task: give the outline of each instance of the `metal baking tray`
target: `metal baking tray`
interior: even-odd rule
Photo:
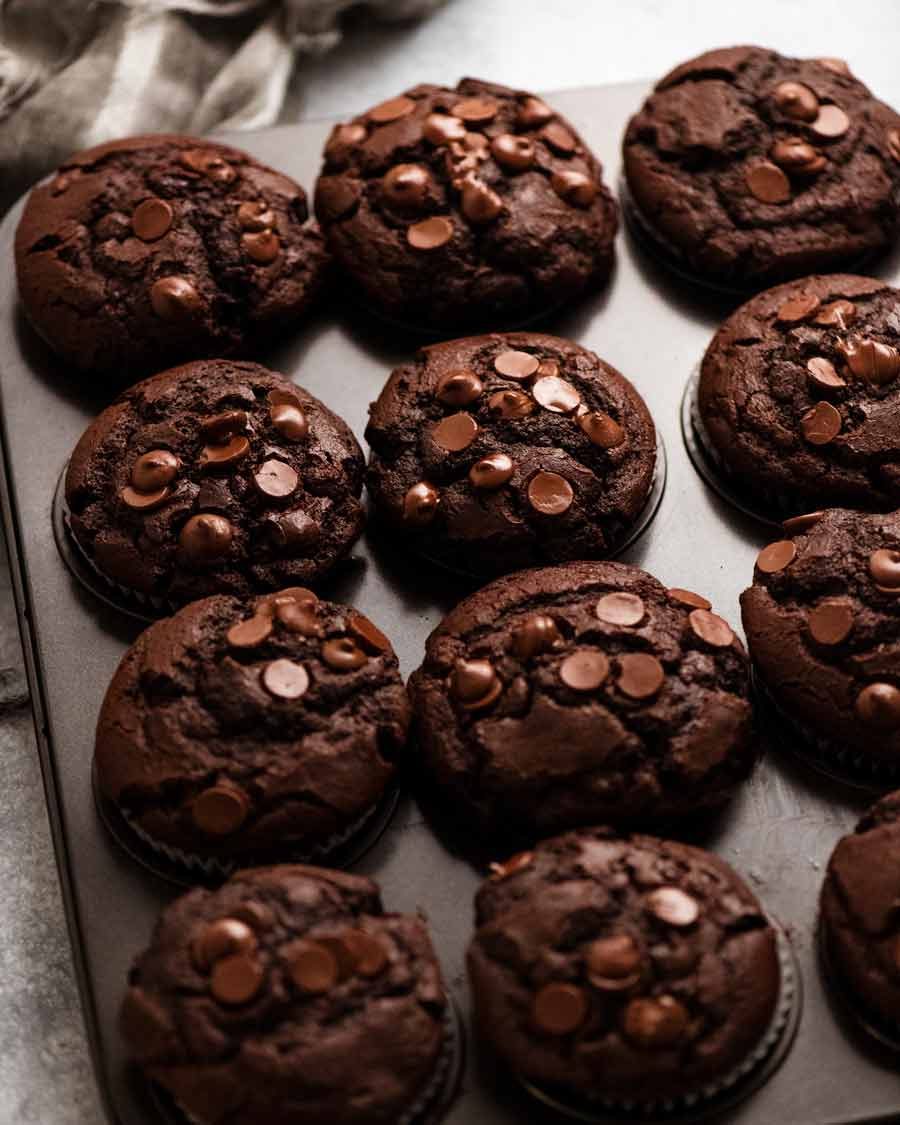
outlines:
[[[2,500],[48,805],[92,1054],[109,1117],[122,1125],[153,1125],[156,1113],[126,1064],[115,1018],[130,961],[147,941],[159,908],[177,892],[130,859],[110,839],[95,810],[90,782],[94,724],[103,693],[120,656],[142,625],[98,601],[73,580],[55,546],[50,509],[59,475],[82,429],[113,395],[111,390],[90,393],[55,362],[23,321],[13,281],[12,244],[21,203],[0,227],[0,259],[7,263],[0,291],[0,390],[3,412]],[[896,1060],[866,1043],[842,1020],[821,985],[814,941],[818,891],[828,856],[837,838],[854,824],[868,798],[772,754],[730,807],[694,837],[735,865],[790,934],[802,968],[806,1000],[798,1037],[789,1058],[766,1086],[726,1117],[733,1122],[798,1125],[898,1120],[900,1091]],[[665,583],[700,590],[735,627],[739,624],[738,595],[751,578],[754,557],[771,532],[724,504],[698,477],[685,452],[679,426],[679,403],[686,382],[731,300],[696,291],[649,262],[625,231],[618,239],[618,265],[608,288],[540,327],[586,344],[623,372],[643,392],[668,450],[668,484],[657,518],[622,558],[651,570]],[[426,912],[452,992],[468,1024],[470,1009],[464,973],[464,952],[472,927],[472,897],[483,875],[453,850],[447,833],[435,834],[414,802],[405,797],[387,832],[355,869],[379,880],[388,909]],[[394,330],[327,311],[275,350],[253,357],[289,374],[343,415],[361,440],[369,407],[392,367],[408,357],[418,342]],[[329,592],[366,612],[391,636],[407,675],[421,660],[425,637],[465,589],[458,581],[364,539]],[[570,118],[603,162],[608,183],[619,179],[619,140],[628,116],[648,92],[642,83],[550,94],[550,102]],[[506,1082],[471,1048],[460,1094],[446,1121],[452,1125],[514,1125],[559,1121]],[[312,187],[329,122],[313,122],[224,138]],[[879,265],[879,276],[900,278],[897,256]]]

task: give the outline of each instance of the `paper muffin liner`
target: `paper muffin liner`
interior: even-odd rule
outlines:
[[[824,736],[811,729],[786,711],[777,700],[754,663],[752,667],[752,686],[755,695],[769,713],[766,729],[779,746],[812,768],[841,783],[869,791],[881,792],[896,788],[900,782],[900,763],[894,764],[869,757],[859,751],[836,745]],[[791,737],[785,737],[785,731],[772,721],[776,717]]]
[[[110,607],[146,622],[151,622],[176,611],[181,605],[157,596],[142,593],[115,582],[102,572],[78,540],[71,528],[71,515],[65,500],[65,487],[66,465],[59,479],[54,497],[52,517],[55,542],[66,567],[76,580],[93,595]]]
[[[667,479],[667,457],[666,450],[660,431],[654,427],[656,439],[656,454],[653,473],[645,502],[638,516],[619,542],[614,544],[609,552],[603,556],[604,561],[617,558],[636,542],[650,526],[660,507]],[[466,579],[475,579],[482,584],[490,580],[491,576],[479,575],[448,564],[441,556],[421,551],[420,556],[439,569],[461,576]]]
[[[863,1004],[858,995],[852,992],[839,965],[833,955],[826,927],[820,914],[817,928],[818,950],[820,969],[830,995],[835,997],[842,1012],[848,1017],[867,1035],[879,1044],[900,1053],[900,1022],[895,1023],[885,1020],[883,1016]]]
[[[396,1120],[395,1125],[438,1125],[456,1093],[463,1066],[464,1050],[462,1023],[453,1001],[449,996],[443,1020],[443,1035],[441,1049],[427,1084],[417,1095],[407,1110]],[[155,1102],[165,1118],[174,1125],[210,1125],[190,1111],[158,1083],[151,1082],[150,1087]]]
[[[759,485],[751,494],[741,482],[737,480],[712,443],[700,416],[698,397],[700,370],[699,364],[692,373],[685,388],[681,406],[681,426],[684,443],[693,466],[701,477],[716,493],[739,511],[768,526],[780,528],[783,520],[797,515],[803,507],[793,498]]]
[[[399,801],[400,790],[396,784],[390,784],[381,797],[345,828],[314,845],[302,848],[288,844],[230,857],[202,856],[159,841],[144,830],[129,812],[105,796],[100,790],[94,766],[92,779],[96,804],[102,820],[117,844],[133,858],[166,880],[186,887],[199,883],[219,883],[240,869],[278,863],[318,864],[335,867],[347,867],[358,861],[378,841],[393,817]]]
[[[790,942],[779,923],[768,918],[775,932],[780,974],[779,993],[770,1023],[756,1045],[738,1065],[716,1080],[674,1097],[643,1100],[636,1098],[583,1098],[576,1102],[568,1100],[519,1076],[519,1081],[533,1097],[571,1118],[604,1125],[612,1118],[629,1121],[670,1122],[693,1118],[698,1113],[721,1112],[741,1102],[767,1081],[784,1060],[793,1042],[802,1009],[802,977]]]

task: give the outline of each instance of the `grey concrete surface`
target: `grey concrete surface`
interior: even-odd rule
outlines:
[[[542,91],[649,77],[710,46],[757,41],[800,55],[841,55],[884,99],[900,105],[900,78],[895,59],[900,36],[900,4],[893,0],[771,0],[725,3],[720,0],[452,0],[429,20],[414,26],[373,28],[363,16],[350,18],[346,40],[329,56],[303,60],[289,95],[288,118],[348,115],[421,80],[450,81],[468,73]],[[101,1125],[102,1115],[87,1054],[47,821],[5,557],[0,560],[0,913],[0,1125]]]

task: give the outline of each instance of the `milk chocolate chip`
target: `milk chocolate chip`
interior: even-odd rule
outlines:
[[[502,684],[490,662],[483,659],[457,660],[450,677],[450,693],[466,710],[479,710],[490,706],[498,697],[502,690]]]
[[[241,827],[246,819],[250,806],[249,798],[243,790],[229,783],[216,785],[201,792],[195,799],[191,807],[191,815],[194,822],[201,831],[210,836],[223,836],[231,834]]]

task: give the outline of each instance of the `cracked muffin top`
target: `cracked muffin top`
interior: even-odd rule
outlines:
[[[251,601],[219,596],[191,603],[172,617],[152,624],[126,652],[106,693],[98,721],[95,760],[99,789],[151,840],[192,856],[240,858],[279,848],[288,855],[326,846],[373,808],[392,779],[409,724],[409,702],[391,643],[364,614],[322,599],[304,588],[290,588]]]
[[[840,840],[830,858],[821,896],[821,917],[829,962],[847,999],[859,1011],[889,1026],[895,1035],[900,1018],[900,918],[897,911],[897,889],[900,884],[900,792],[894,792],[883,798],[868,810],[853,832]]]
[[[16,232],[15,251],[20,294],[29,320],[67,365],[123,384],[184,360],[230,354],[295,324],[324,285],[327,258],[320,232],[308,222],[308,206],[303,187],[239,150],[191,136],[150,135],[119,140],[73,155],[52,178],[32,189]]]
[[[768,499],[773,508],[793,514],[807,509],[841,505],[882,510],[900,507],[900,291],[874,279],[847,275],[815,276],[771,289],[751,299],[726,320],[708,347],[702,363],[697,399],[703,428],[717,458],[743,489]]]
[[[315,212],[337,261],[362,292],[367,303],[391,318],[417,326],[440,330],[516,324],[557,307],[581,292],[588,284],[605,282],[612,265],[618,210],[602,180],[602,167],[567,121],[531,94],[467,77],[454,90],[424,83],[333,129],[324,151],[324,165],[315,189]]]
[[[591,352],[565,339],[534,333],[508,333],[465,338],[422,349],[414,361],[395,370],[371,410],[365,437],[372,449],[366,481],[376,509],[395,532],[420,553],[452,569],[469,574],[493,575],[544,563],[608,556],[620,548],[647,505],[656,469],[656,432],[645,402],[627,379]]]
[[[780,982],[775,932],[749,888],[720,858],[697,848],[645,836],[618,837],[604,829],[587,829],[550,839],[498,866],[476,897],[476,932],[467,954],[479,1031],[513,1071],[530,1081],[568,1096],[648,1101],[691,1093],[727,1076],[763,1038],[775,1012]]]
[[[900,196],[900,116],[871,94],[840,59],[792,59],[760,47],[742,46],[711,51],[679,66],[659,81],[639,112],[629,122],[623,141],[624,169],[633,204],[652,237],[696,275],[715,282],[756,289],[789,278],[851,266],[890,245],[895,240]]]
[[[303,388],[255,363],[210,359],[170,370],[130,387],[89,426],[74,449],[66,474],[65,491],[70,529],[81,551],[104,577],[131,592],[170,606],[215,593],[249,594],[322,579],[350,549],[362,531],[364,515],[360,501],[364,464],[358,443],[346,423]]]
[[[702,596],[684,589],[668,589],[645,571],[620,563],[575,563],[521,572],[493,582],[459,604],[427,640],[425,661],[410,679],[417,739],[427,777],[444,800],[448,796],[490,836],[531,841],[552,831],[593,823],[657,823],[721,804],[748,773],[756,757],[745,652],[731,629]]]
[[[895,773],[900,759],[900,513],[871,514],[835,509],[785,521],[787,537],[766,547],[757,558],[752,586],[741,595],[742,616],[750,653],[768,693],[814,740],[858,757],[864,763],[878,763]]]
[[[134,962],[121,1014],[121,1028],[134,1059],[200,1125],[323,1125],[394,1125],[427,1089],[444,1043],[445,989],[425,924],[416,916],[384,913],[377,885],[365,878],[312,867],[290,865],[251,870],[233,877],[216,891],[194,890],[167,906],[159,919],[148,949]]]

